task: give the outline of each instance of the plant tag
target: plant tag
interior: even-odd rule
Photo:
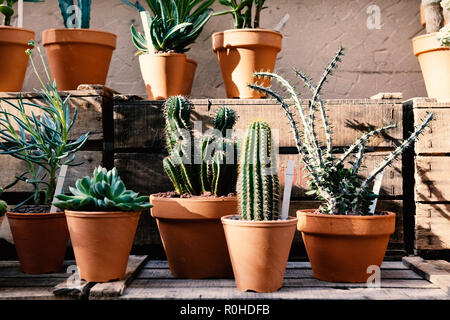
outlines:
[[[379,195],[380,189],[381,189],[382,181],[384,173],[384,170],[378,174],[377,175],[374,180],[373,193]],[[369,214],[374,214],[375,212],[377,201],[379,199],[374,199],[369,209]]]
[[[57,181],[57,183],[54,196],[52,203],[54,203],[57,199],[56,200],[56,195],[58,195],[62,193],[65,179],[68,167],[67,165],[62,165],[60,169],[59,175]],[[50,213],[56,213],[58,209],[57,207],[52,204],[50,211]]]
[[[292,186],[294,175],[294,160],[288,160],[287,166],[285,174],[285,179],[283,198],[281,214],[281,219],[283,220],[287,220],[289,211],[290,202]]]
[[[18,0],[18,20],[17,27],[19,28],[23,28],[23,0]]]
[[[145,37],[147,44],[148,52],[150,53],[154,52],[151,49],[151,35],[149,21],[150,23],[151,19],[150,15],[148,11],[141,11],[140,14],[141,19],[144,31]]]

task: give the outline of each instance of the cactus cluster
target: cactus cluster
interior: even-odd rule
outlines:
[[[368,140],[372,137],[395,127],[395,125],[390,125],[377,129],[365,134],[359,139],[339,158],[333,153],[332,136],[331,128],[321,95],[321,91],[328,77],[338,65],[344,53],[344,48],[340,47],[333,59],[327,66],[320,80],[316,86],[307,75],[295,70],[296,74],[312,94],[312,98],[309,102],[309,110],[303,106],[295,87],[282,77],[274,73],[264,72],[256,72],[255,76],[259,79],[271,78],[277,80],[293,99],[294,106],[289,105],[282,96],[271,88],[266,88],[257,82],[249,87],[272,96],[279,102],[284,110],[295,138],[298,151],[301,155],[304,166],[307,171],[311,190],[308,194],[315,194],[323,203],[320,211],[327,214],[351,214],[366,215],[371,214],[370,209],[373,200],[378,196],[369,189],[369,185],[374,181],[375,177],[389,165],[409,146],[416,140],[433,118],[433,114],[429,113],[419,127],[369,174],[367,178],[363,179],[358,175],[358,171],[361,166]],[[320,114],[326,138],[326,144],[322,145],[318,139],[315,124],[316,113]],[[294,113],[295,108],[300,116],[301,126],[296,122]],[[350,156],[354,156],[354,160],[351,162],[347,161]],[[344,165],[349,162],[350,167]]]
[[[58,0],[59,5],[65,28],[78,28],[89,29],[90,25],[90,13],[92,0],[77,0],[77,3],[75,5],[74,0]]]
[[[273,151],[273,146],[272,135],[270,127],[266,122],[258,120],[251,123],[247,131],[245,139],[241,142],[240,161],[237,186],[239,212],[242,220],[254,220],[258,221],[267,220],[275,220],[279,219],[279,203],[280,193],[279,180],[277,174],[276,155]]]
[[[180,195],[184,194],[199,195],[209,192],[217,196],[226,195],[235,191],[237,175],[237,143],[225,134],[233,128],[236,121],[236,115],[233,109],[225,107],[220,108],[215,115],[213,129],[210,134],[194,137],[191,119],[191,106],[188,100],[181,96],[174,96],[167,100],[164,107],[166,138],[166,147],[169,154],[163,161],[164,169],[172,182],[176,192]]]
[[[53,204],[60,209],[65,209],[79,211],[140,211],[153,207],[148,201],[148,196],[140,196],[131,190],[127,190],[123,182],[119,176],[116,167],[109,171],[100,166],[93,171],[93,177],[87,177],[77,180],[76,184],[76,188],[70,187],[72,196],[61,194],[56,196],[59,201]]]

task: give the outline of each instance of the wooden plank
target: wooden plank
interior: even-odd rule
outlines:
[[[129,257],[129,259],[126,272],[123,280],[105,283],[97,283],[91,288],[89,293],[90,299],[106,299],[110,297],[113,297],[122,295],[125,289],[133,280],[137,274],[145,264],[145,263],[148,258],[146,255],[142,256],[136,256],[134,255]]]
[[[415,177],[416,183],[415,200],[418,201],[428,202],[437,201],[450,201],[450,177],[449,173],[450,157],[440,156],[433,156],[429,157],[421,156],[416,156]]]
[[[450,274],[447,270],[443,269],[436,265],[426,261],[420,257],[414,256],[409,257],[403,257],[403,263],[419,274],[424,278],[441,288],[449,297],[450,295]]]
[[[450,204],[430,203],[416,203],[415,230],[415,248],[419,250],[437,250],[450,249]]]
[[[52,287],[60,283],[66,279],[66,277],[59,278],[53,277],[46,278],[44,274],[42,277],[38,277],[30,279],[29,277],[10,277],[4,278],[0,277],[0,290],[5,287],[18,287],[16,288],[25,287],[25,288],[32,287]]]
[[[424,135],[419,138],[415,145],[415,151],[417,155],[430,154],[442,154],[450,152],[450,132],[446,129],[450,120],[450,104],[445,108],[414,109],[415,126],[418,126],[423,120],[428,112],[433,111],[435,118],[424,132]]]
[[[23,288],[13,287],[7,288],[9,287],[5,287],[0,289],[0,300],[69,300],[73,298],[66,296],[55,296],[52,291],[53,287],[29,287]]]
[[[393,147],[398,140],[402,138],[402,104],[398,100],[365,100],[326,100],[325,105],[330,110],[329,114],[330,122],[333,126],[334,146],[347,146],[351,144],[365,132],[382,126],[388,123],[397,123],[398,127],[379,137],[374,137],[367,146],[376,147]],[[138,149],[144,149],[164,146],[163,118],[161,102],[147,101],[124,102],[116,100],[114,109],[115,129],[115,147],[121,149],[125,148]],[[257,117],[268,121],[273,130],[279,130],[279,145],[283,147],[296,147],[284,112],[277,102],[271,99],[263,100],[203,99],[191,99],[194,109],[192,115],[193,121],[202,121],[204,131],[212,127],[212,117],[219,107],[228,106],[234,109],[239,117],[234,129],[241,135],[246,129],[250,121]],[[324,141],[324,132],[317,127],[319,140]],[[318,125],[320,124],[320,117],[317,117]]]

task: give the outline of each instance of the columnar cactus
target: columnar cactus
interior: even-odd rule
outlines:
[[[249,127],[245,138],[242,142],[240,164],[239,168],[237,188],[240,218],[246,220],[277,220],[279,217],[279,180],[276,171],[276,156],[273,150],[273,144],[270,126],[265,121],[254,121]]]
[[[319,200],[324,200],[320,211],[327,214],[354,214],[363,215],[374,214],[369,210],[373,200],[379,196],[368,189],[374,178],[389,165],[409,146],[414,142],[433,118],[433,113],[428,114],[422,124],[400,145],[375,168],[366,179],[362,179],[357,175],[362,162],[365,146],[370,138],[396,126],[390,125],[372,131],[365,134],[352,145],[338,160],[333,153],[332,136],[331,128],[321,95],[322,88],[328,77],[338,65],[345,50],[341,47],[332,60],[327,66],[318,85],[313,84],[311,79],[299,71],[295,71],[299,78],[312,93],[312,98],[309,102],[309,110],[305,110],[301,100],[297,94],[294,86],[277,74],[266,72],[258,72],[254,75],[259,78],[267,77],[278,81],[286,90],[290,94],[301,120],[301,128],[296,122],[292,106],[287,103],[282,96],[270,88],[266,88],[259,84],[248,85],[252,88],[270,95],[279,101],[286,114],[296,141],[296,145],[309,176],[310,194],[315,194]],[[326,145],[322,146],[317,137],[315,122],[315,113],[320,112],[326,137]],[[354,155],[355,159],[349,168],[344,167],[347,158]]]
[[[190,117],[191,109],[190,102],[181,96],[175,96],[168,99],[164,107],[166,135],[166,147],[170,155],[163,160],[164,169],[172,182],[177,193],[181,195],[185,194],[198,195],[210,192],[214,195],[221,196],[234,192],[237,178],[237,143],[230,138],[226,136],[227,131],[232,129],[236,121],[236,115],[233,109],[223,107],[218,110],[214,118],[213,133],[194,138]]]

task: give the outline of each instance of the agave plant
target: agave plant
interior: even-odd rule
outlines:
[[[13,5],[19,1],[17,0],[0,0],[0,11],[4,16],[3,26],[10,26],[11,24],[11,18],[14,14]],[[42,2],[45,0],[23,0],[26,2]]]
[[[212,10],[210,7],[215,0],[146,0],[152,14],[146,12],[148,27],[150,31],[151,42],[155,52],[171,52],[183,53],[189,50],[188,46],[195,42],[205,25],[209,20],[212,15]],[[143,34],[139,33],[132,24],[131,29],[132,39],[134,44],[139,51],[138,54],[149,52],[149,42]],[[141,12],[145,10],[137,0],[134,4],[126,0],[120,0],[124,3],[135,8]]]
[[[260,14],[262,10],[268,8],[263,6],[266,0],[243,0],[239,1],[233,0],[219,0],[219,3],[225,6],[229,7],[231,9],[220,12],[214,13],[214,16],[219,16],[227,14],[231,14],[233,16],[234,26],[235,29],[250,28],[260,28]],[[253,7],[255,11],[254,13],[253,22],[252,19],[252,13]]]
[[[92,0],[77,0],[77,3],[75,4],[74,0],[58,0],[65,28],[78,28],[89,29],[90,25],[90,13]]]
[[[109,171],[100,166],[94,170],[92,177],[87,177],[77,180],[76,184],[76,188],[69,187],[73,196],[61,194],[56,196],[59,201],[54,203],[55,206],[61,209],[92,212],[97,211],[141,211],[153,207],[148,201],[148,196],[139,196],[138,193],[126,189],[125,185],[119,176],[116,167]]]

